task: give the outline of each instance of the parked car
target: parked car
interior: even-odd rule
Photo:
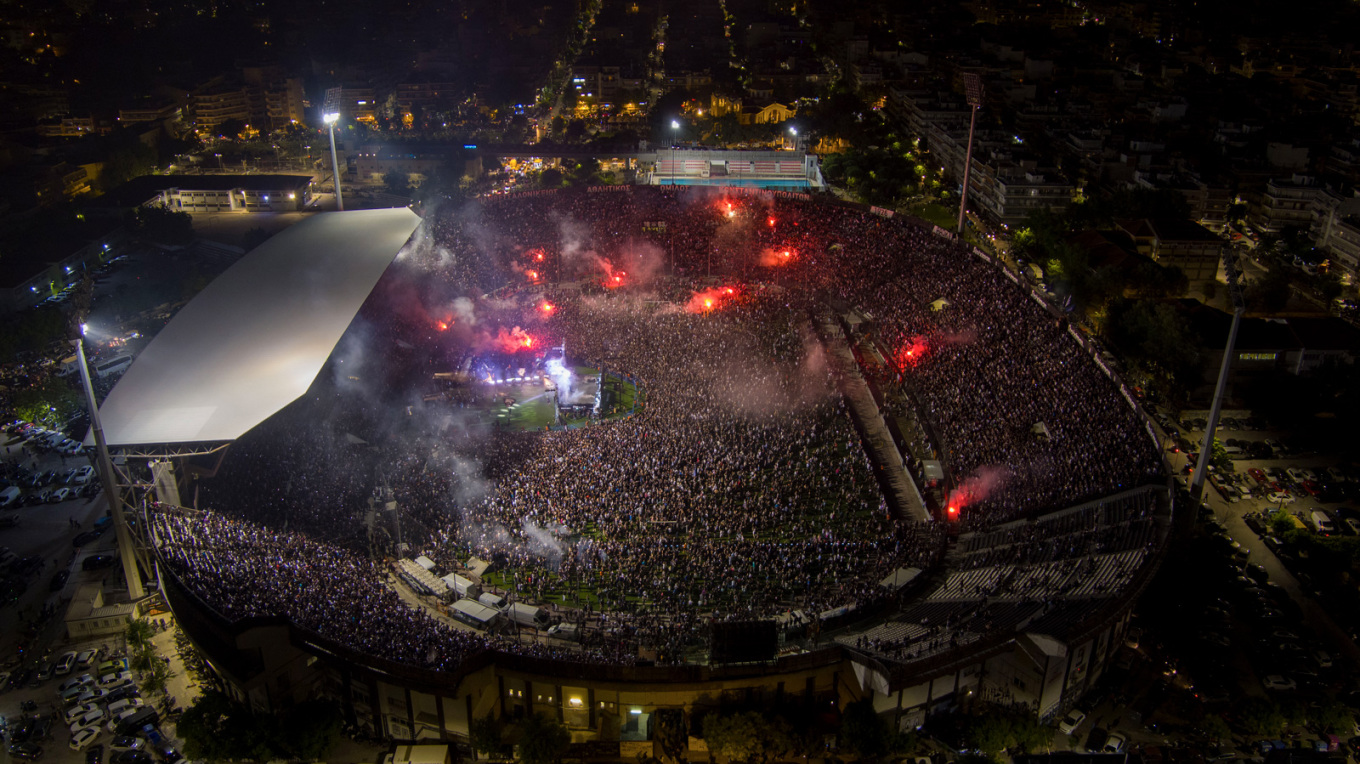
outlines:
[[[43,747],[29,743],[17,743],[11,745],[9,749],[9,753],[12,758],[30,761],[36,761],[41,759],[43,755]]]
[[[1086,718],[1086,713],[1074,707],[1064,718],[1059,725],[1059,731],[1067,735],[1071,735],[1075,730]]]
[[[1101,750],[1104,753],[1115,754],[1122,753],[1127,739],[1122,733],[1115,732],[1110,734]]]
[[[1293,679],[1280,675],[1271,675],[1263,678],[1263,684],[1266,689],[1284,691],[1296,689],[1297,685]]]
[[[98,727],[86,727],[75,732],[72,736],[69,744],[71,749],[75,751],[79,751],[83,750],[94,742],[100,736],[100,731]]]
[[[64,676],[70,674],[75,665],[77,653],[73,652],[67,652],[60,657],[56,662],[54,670],[55,675],[60,676]]]
[[[90,571],[108,568],[113,566],[117,558],[113,555],[107,554],[87,556],[82,563],[83,570]]]

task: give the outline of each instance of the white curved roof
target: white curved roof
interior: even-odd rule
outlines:
[[[420,218],[407,208],[321,213],[283,230],[234,264],[184,307],[139,355],[99,409],[107,443],[112,446],[232,441],[306,392],[371,290],[417,227]]]

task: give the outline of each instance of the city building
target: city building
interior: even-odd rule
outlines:
[[[35,306],[49,299],[58,298],[85,275],[86,271],[115,256],[127,235],[118,221],[79,217],[62,225],[49,226],[41,223],[23,230],[7,234],[0,242],[0,312],[12,312]]]
[[[163,205],[177,211],[194,212],[274,212],[303,210],[312,200],[312,177],[303,175],[158,175],[135,178],[107,195],[106,204],[123,207]]]
[[[1221,237],[1201,225],[1190,220],[1164,219],[1116,220],[1117,227],[1132,238],[1139,253],[1150,257],[1163,267],[1178,268],[1191,281],[1211,280],[1216,279],[1224,243]]]

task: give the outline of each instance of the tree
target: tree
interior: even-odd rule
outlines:
[[[175,676],[175,672],[171,669],[166,661],[158,657],[148,671],[143,672],[140,686],[142,691],[149,695],[165,695],[169,679]]]
[[[134,649],[139,649],[150,646],[154,631],[148,621],[141,619],[134,619],[129,622],[124,634],[127,644]]]
[[[383,177],[383,181],[386,192],[398,196],[409,196],[411,192],[411,187],[409,181],[409,175],[401,171],[394,167],[388,170]]]
[[[235,139],[246,129],[246,125],[242,120],[234,118],[230,118],[218,124],[216,131],[217,135],[231,139]]]
[[[141,237],[167,245],[180,245],[187,244],[193,240],[194,236],[192,216],[188,213],[172,210],[162,205],[139,207],[133,215],[132,229]]]
[[[99,191],[106,192],[114,189],[134,178],[149,173],[154,167],[155,155],[153,150],[139,141],[133,140],[125,145],[110,151],[106,156],[96,181]]]
[[[1275,536],[1282,538],[1296,528],[1293,518],[1288,512],[1283,509],[1279,509],[1270,516],[1270,522],[1271,528]]]
[[[183,712],[176,726],[177,735],[184,741],[183,753],[190,760],[219,760],[228,758],[227,746],[223,732],[227,716],[231,709],[231,703],[225,695],[217,692],[207,692]]]
[[[246,231],[242,238],[242,248],[248,252],[258,247],[270,238],[272,234],[259,226]]]
[[[737,761],[758,764],[778,757],[794,747],[792,731],[784,720],[776,718],[767,718],[756,711],[724,715],[711,713],[704,717],[702,724],[702,737],[712,753]]]
[[[153,645],[146,643],[132,649],[131,656],[128,664],[131,669],[139,673],[146,673],[152,671],[155,664],[161,660]]]
[[[839,747],[863,759],[874,760],[887,753],[891,730],[886,720],[874,710],[872,698],[866,698],[847,705],[842,715],[840,730],[838,736]]]
[[[1209,714],[1202,719],[1199,726],[1200,731],[1210,740],[1216,743],[1221,743],[1231,738],[1231,729],[1221,716],[1214,714]]]
[[[504,748],[503,737],[503,723],[493,715],[489,714],[484,717],[471,720],[469,727],[469,743],[475,753],[493,756],[501,754]]]
[[[653,715],[655,726],[655,738],[660,748],[662,759],[667,764],[676,764],[683,761],[688,747],[688,733],[684,711],[680,709],[658,709]]]
[[[265,761],[279,757],[280,751],[277,746],[278,726],[273,716],[265,714],[252,714],[248,708],[236,703],[220,692],[210,691],[200,696],[196,702],[184,711],[176,726],[177,735],[184,740],[183,752],[188,759],[203,759],[214,761],[233,759],[250,759]]]
[[[313,761],[322,760],[339,739],[342,725],[342,713],[334,702],[322,700],[309,700],[295,705],[285,714],[279,729],[279,745],[294,759]]]
[[[39,385],[15,391],[12,395],[11,404],[15,414],[26,421],[54,428],[61,427],[79,412],[84,403],[82,396],[74,390],[66,380],[56,377],[49,377]]]
[[[563,183],[563,173],[558,169],[549,167],[541,172],[539,178],[539,184],[542,188],[547,189],[560,188]]]
[[[49,346],[54,342],[68,338],[68,330],[67,321],[61,310],[54,306],[47,305],[7,316],[0,325],[0,358],[11,359],[16,353],[37,351]]]
[[[558,761],[568,750],[572,738],[565,726],[543,714],[533,714],[522,721],[518,726],[520,761],[524,764],[552,764]]]
[[[1342,703],[1332,702],[1315,712],[1312,721],[1322,732],[1330,734],[1348,735],[1353,731],[1356,722],[1354,713]]]
[[[1285,727],[1285,718],[1276,705],[1263,698],[1250,697],[1245,699],[1239,704],[1237,715],[1240,728],[1249,735],[1274,737],[1282,733]]]
[[[1267,313],[1276,313],[1283,309],[1292,295],[1291,277],[1286,266],[1280,263],[1272,263],[1265,276],[1250,283],[1244,293],[1244,298],[1252,310]]]

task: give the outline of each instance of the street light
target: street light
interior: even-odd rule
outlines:
[[[795,151],[797,147],[797,131],[795,127],[789,126],[789,132],[792,137],[792,147]]]
[[[218,159],[219,167],[219,172],[223,172],[224,170],[222,162],[222,153],[215,153],[214,156]]]
[[[338,171],[338,160],[336,152],[334,133],[334,127],[339,118],[339,114],[334,112],[324,114],[323,119],[329,128],[330,140],[330,146],[333,168],[333,177],[337,202],[337,210],[343,211],[343,200],[341,186]]]

